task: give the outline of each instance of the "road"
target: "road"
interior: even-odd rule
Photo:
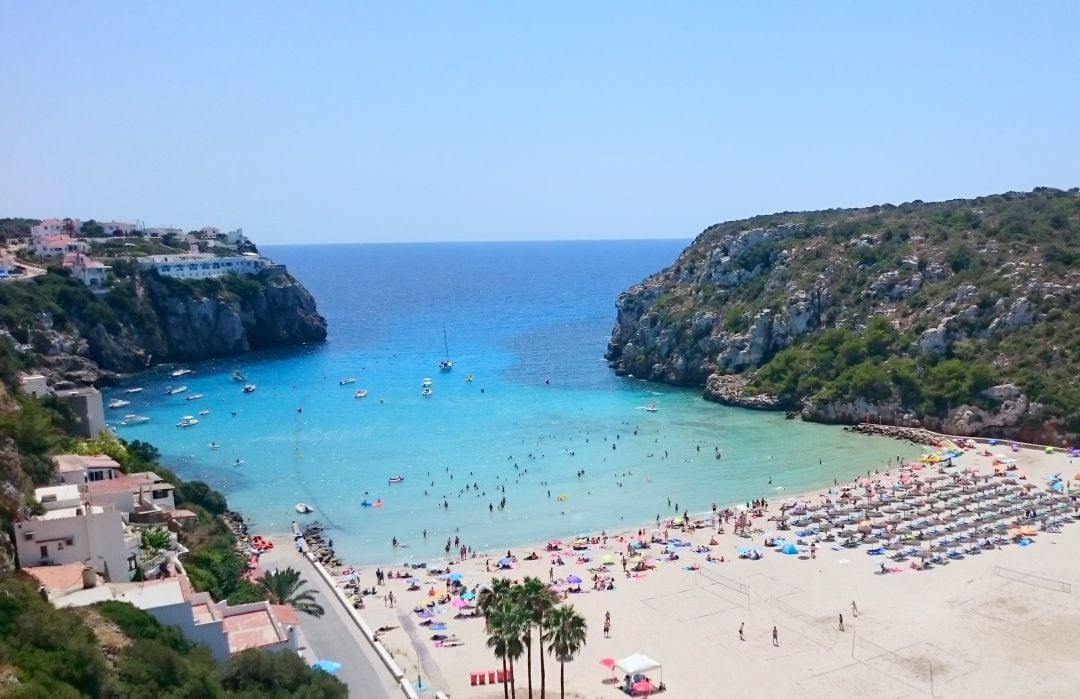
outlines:
[[[334,592],[317,573],[311,563],[291,548],[280,544],[262,556],[259,567],[265,570],[292,567],[300,570],[310,587],[318,591],[317,601],[326,611],[323,617],[317,618],[300,613],[301,627],[312,655],[319,659],[328,659],[341,663],[343,668],[335,675],[348,685],[351,697],[398,697],[402,694],[392,677],[337,599]]]

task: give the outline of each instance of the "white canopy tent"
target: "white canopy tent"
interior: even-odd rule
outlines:
[[[639,653],[636,653],[619,660],[615,664],[615,669],[625,675],[632,675],[643,674],[655,670],[661,670],[662,666],[658,663],[649,657]]]

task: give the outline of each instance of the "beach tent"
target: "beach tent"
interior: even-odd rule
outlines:
[[[799,553],[798,549],[795,544],[791,542],[788,542],[780,549],[781,553],[792,555]]]
[[[662,667],[659,663],[645,655],[640,653],[635,653],[631,655],[616,661],[615,668],[619,673],[632,676],[658,670],[662,671]]]

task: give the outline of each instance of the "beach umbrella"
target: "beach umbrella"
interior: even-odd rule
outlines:
[[[571,575],[566,578],[567,583],[574,585],[580,585],[583,579],[576,575]]]
[[[613,554],[605,554],[602,558],[602,562],[609,564],[614,563],[615,559]]]
[[[330,674],[336,674],[342,667],[341,663],[326,659],[321,659],[311,664],[311,667],[321,670]]]
[[[459,572],[454,572],[448,575],[448,579],[452,581],[461,581],[463,578],[463,574]]]
[[[600,665],[613,671],[616,660],[614,658],[606,657],[600,659],[599,663]]]
[[[454,597],[450,603],[452,607],[459,609],[468,606],[468,602],[460,597]]]
[[[467,591],[461,594],[462,599],[468,600],[472,600],[476,597],[476,593],[472,591]]]
[[[651,694],[654,688],[652,684],[649,681],[643,680],[632,684],[632,692],[635,694],[643,694],[647,695]]]

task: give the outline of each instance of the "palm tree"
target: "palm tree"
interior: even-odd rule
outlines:
[[[541,679],[540,690],[540,696],[544,698],[546,689],[546,673],[543,643],[543,632],[545,616],[555,605],[557,601],[556,595],[537,577],[525,577],[521,585],[514,589],[518,601],[526,615],[529,625],[524,639],[527,656],[529,697],[532,698],[531,659],[532,627],[536,626],[539,643],[540,675]]]
[[[570,605],[564,605],[553,608],[548,614],[545,621],[545,631],[543,637],[549,644],[548,652],[554,655],[560,664],[560,698],[565,698],[565,681],[564,677],[565,663],[572,661],[579,650],[585,645],[587,626],[584,618]]]
[[[281,570],[269,571],[256,581],[257,587],[264,593],[271,604],[290,605],[299,611],[306,613],[315,617],[321,617],[324,613],[323,607],[314,601],[315,590],[302,589],[307,583],[301,577],[301,573],[291,567]]]
[[[480,591],[477,600],[477,606],[486,617],[502,600],[507,598],[511,593],[512,585],[510,580],[505,578],[496,578],[491,581],[491,586]],[[490,624],[485,621],[487,627]]]
[[[509,699],[511,694],[516,695],[514,678],[512,672],[507,673],[508,663],[512,671],[512,662],[519,658],[524,650],[522,638],[528,629],[528,621],[522,609],[511,596],[507,595],[491,608],[486,618],[486,626],[488,635],[487,644],[502,661],[504,677],[509,676],[509,689],[504,679],[504,698]]]

